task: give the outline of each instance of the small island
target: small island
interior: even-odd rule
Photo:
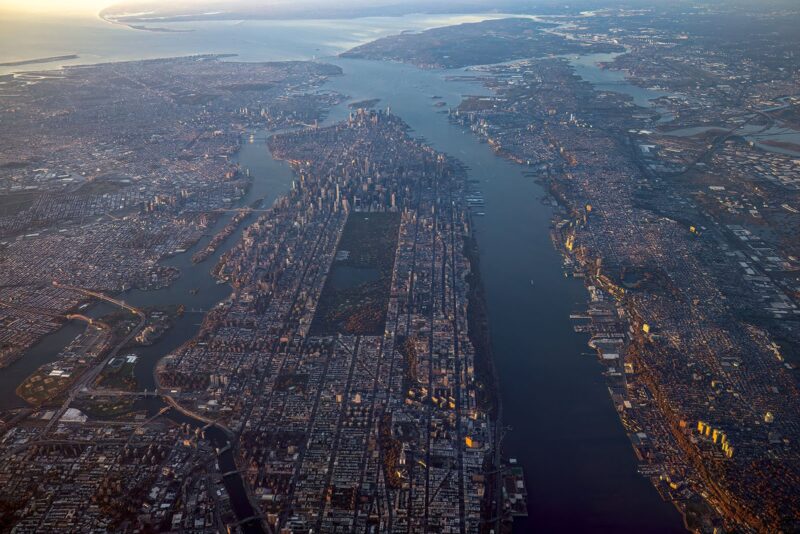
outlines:
[[[351,109],[371,109],[375,107],[380,101],[377,97],[372,99],[366,99],[353,102],[347,105]]]

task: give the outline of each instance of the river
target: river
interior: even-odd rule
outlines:
[[[752,142],[761,149],[793,157],[800,157],[800,149],[793,149],[800,146],[800,131],[789,127],[783,126],[752,124],[745,124],[732,131],[735,135],[740,135],[745,139]],[[709,125],[698,126],[681,128],[664,132],[667,135],[682,137],[687,136],[693,136],[710,132],[717,134],[728,132],[731,126]],[[786,143],[785,146],[767,144],[770,142]]]
[[[230,295],[232,290],[228,284],[218,284],[210,274],[210,270],[224,253],[237,243],[244,229],[258,217],[255,213],[248,216],[231,235],[221,242],[215,252],[202,262],[195,264],[191,259],[194,251],[204,248],[210,238],[226,225],[230,218],[230,214],[223,214],[210,229],[209,233],[189,250],[168,259],[161,263],[180,269],[181,277],[169,287],[158,291],[131,290],[121,295],[126,301],[138,307],[143,306],[185,304],[186,311],[182,317],[176,319],[174,326],[152,346],[141,348],[132,351],[140,356],[134,373],[140,389],[155,389],[154,367],[161,358],[192,338],[197,332],[205,312]],[[252,178],[252,184],[245,195],[237,204],[241,206],[249,206],[259,199],[263,199],[262,206],[268,207],[280,196],[289,190],[293,176],[289,164],[271,158],[266,145],[266,133],[262,131],[244,135],[241,147],[235,159],[243,171],[249,171]],[[230,496],[233,509],[240,520],[253,515],[253,507],[249,501],[240,475],[225,477],[225,484]],[[233,453],[229,450],[217,456],[221,472],[237,471]],[[207,430],[207,435],[218,448],[223,449],[228,441],[228,436],[220,428],[212,427]],[[152,414],[164,405],[159,398],[138,402]],[[170,417],[179,422],[198,422],[172,410]],[[262,532],[261,528],[252,523],[243,526],[246,532]]]
[[[496,156],[488,145],[451,123],[431,97],[437,95],[454,107],[464,94],[484,94],[486,89],[469,82],[445,80],[462,73],[425,71],[404,65],[358,60],[332,59],[346,74],[332,80],[328,86],[357,100],[380,98],[379,107],[389,107],[412,127],[412,135],[423,137],[432,146],[461,160],[468,168],[469,179],[477,180],[485,201],[484,216],[474,219],[486,294],[495,363],[498,372],[505,424],[512,427],[503,444],[507,455],[518,459],[525,467],[530,517],[515,521],[515,532],[571,532],[587,530],[613,532],[683,532],[681,518],[672,505],[663,501],[647,479],[638,474],[634,454],[610,398],[595,355],[585,356],[588,337],[574,333],[569,314],[585,309],[587,295],[581,281],[563,276],[561,258],[551,244],[549,229],[553,210],[541,202],[546,192],[524,172],[531,170]],[[337,119],[346,112],[340,108],[331,115]]]
[[[379,98],[378,107],[389,107],[412,127],[412,135],[424,137],[432,146],[462,160],[485,199],[484,216],[474,219],[490,320],[493,350],[504,408],[504,423],[512,428],[503,442],[506,455],[517,458],[526,470],[530,517],[515,522],[515,532],[583,531],[628,532],[682,532],[681,517],[669,503],[663,502],[648,480],[638,474],[634,454],[614,408],[595,357],[587,355],[586,336],[574,334],[569,314],[585,309],[586,293],[580,281],[562,276],[561,258],[553,247],[548,234],[553,210],[542,202],[546,192],[525,173],[528,169],[497,157],[486,144],[452,124],[432,96],[439,95],[450,106],[456,106],[464,94],[485,94],[485,88],[468,81],[447,81],[445,77],[462,72],[424,71],[402,64],[325,58],[343,68],[345,75],[331,79],[326,87],[347,94],[351,101]],[[231,294],[228,285],[218,285],[208,272],[220,255],[237,241],[243,226],[220,246],[215,254],[200,264],[191,264],[191,254],[207,242],[207,237],[186,253],[169,258],[163,263],[181,268],[182,276],[172,287],[154,292],[130,291],[122,296],[136,306],[184,303],[188,312],[153,346],[135,350],[140,356],[135,375],[141,388],[154,389],[153,370],[156,361],[196,334],[202,315],[191,310],[207,310]],[[265,196],[268,204],[288,189],[292,177],[288,166],[271,158],[261,132],[253,144],[245,142],[237,158],[244,168],[250,168],[254,181],[242,205]],[[18,364],[37,367],[75,335],[70,325],[41,342]],[[242,489],[229,485],[239,517],[247,516],[249,504]],[[25,373],[9,368],[0,373],[3,390]],[[349,110],[345,103],[333,109],[325,124],[347,117]],[[314,44],[330,36],[306,32],[306,50],[318,50]],[[581,76],[602,75],[592,61],[586,61]],[[223,216],[211,233],[224,226],[228,218]],[[266,48],[262,60],[275,59]],[[626,86],[616,79],[611,90]],[[153,400],[147,402],[151,411],[159,404]]]

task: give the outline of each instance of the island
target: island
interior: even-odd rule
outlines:
[[[7,67],[22,66],[34,64],[39,64],[78,59],[79,56],[75,54],[66,55],[47,57],[0,63],[0,67]]]

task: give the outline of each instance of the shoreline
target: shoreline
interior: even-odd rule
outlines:
[[[492,435],[493,444],[489,468],[485,470],[490,481],[487,485],[489,489],[484,497],[490,519],[497,519],[488,523],[496,524],[496,533],[506,532],[513,527],[513,516],[509,524],[504,522],[503,506],[504,502],[502,493],[504,458],[501,445],[503,432],[503,424],[502,419],[503,409],[498,372],[496,368],[492,346],[484,284],[480,269],[480,259],[476,233],[470,212],[470,235],[465,239],[464,254],[470,264],[467,320],[468,320],[468,336],[476,352],[476,361],[483,364],[476,368],[476,376],[487,390],[485,394],[488,398],[479,401],[490,403],[488,409],[493,426]],[[480,325],[480,331],[475,330]]]
[[[0,67],[11,67],[47,63],[77,59],[81,56],[74,54],[69,54],[67,55],[54,56],[24,60],[5,62],[0,63]]]

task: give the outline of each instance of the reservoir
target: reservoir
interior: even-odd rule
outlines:
[[[329,274],[330,283],[332,288],[338,290],[350,289],[364,284],[380,280],[380,271],[374,268],[370,268],[349,266],[341,266],[335,265],[331,270]]]
[[[449,122],[445,108],[433,105],[441,101],[454,108],[465,94],[485,94],[485,88],[470,82],[445,80],[464,72],[423,71],[406,65],[329,57],[324,60],[341,66],[345,75],[331,79],[324,89],[340,91],[354,101],[376,98],[410,125],[412,134],[463,162],[485,202],[474,222],[489,313],[494,361],[498,372],[505,426],[511,427],[502,443],[507,456],[516,458],[525,468],[530,517],[516,521],[515,532],[682,532],[682,519],[671,504],[663,502],[648,480],[638,474],[634,453],[613,406],[594,355],[586,356],[588,338],[574,333],[569,315],[584,309],[587,296],[581,281],[563,277],[561,261],[549,238],[552,208],[542,202],[546,192],[526,173],[529,169],[497,157],[488,146]],[[194,336],[205,312],[230,295],[230,286],[216,282],[208,273],[221,255],[238,240],[244,224],[204,262],[192,265],[191,256],[208,242],[207,236],[187,252],[168,259],[163,263],[180,268],[182,275],[171,287],[157,291],[129,291],[120,296],[133,305],[185,304],[186,312],[157,344],[134,351],[140,356],[135,373],[140,388],[154,389],[153,368],[158,360]],[[263,198],[266,207],[289,189],[292,177],[288,166],[271,158],[261,131],[251,145],[245,136],[238,160],[243,168],[249,168],[254,181],[241,205]],[[76,326],[67,326],[35,346],[23,360],[0,372],[3,408],[10,406],[14,396],[7,394],[30,372],[49,359],[77,333]],[[312,29],[304,32],[306,58],[331,47],[329,34],[319,35]],[[247,517],[249,505],[239,477],[232,477],[228,486],[238,516]],[[170,35],[164,39],[191,39],[177,54],[231,50],[195,50],[190,45],[205,34],[200,24],[196,33]],[[280,60],[266,46],[242,48],[241,52],[250,60]],[[333,110],[325,123],[343,119],[350,111],[344,103]],[[208,232],[214,234],[229,221],[226,214]],[[71,50],[42,50],[42,58]],[[164,43],[160,35],[144,34],[144,38]],[[141,54],[159,54],[145,46]],[[125,40],[138,33],[125,29]],[[152,409],[161,401],[149,400]],[[223,444],[224,434],[213,439]],[[349,44],[349,33],[341,38]],[[357,278],[366,273],[350,273]]]

